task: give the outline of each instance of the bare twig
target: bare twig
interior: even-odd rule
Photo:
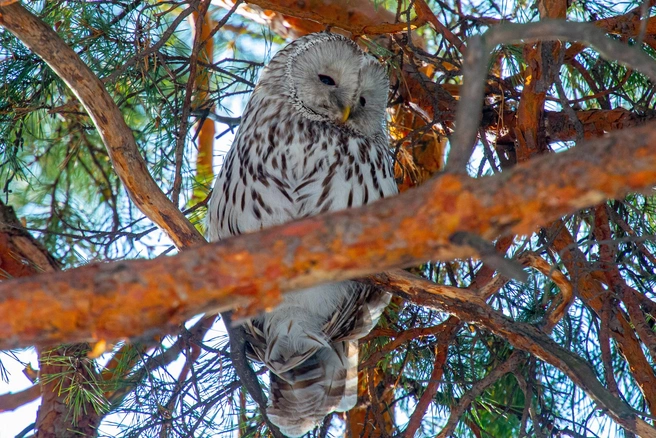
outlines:
[[[574,127],[576,132],[576,140],[579,141],[583,139],[585,134],[583,125],[576,115],[576,111],[571,107],[567,99],[567,97],[559,75],[555,75],[554,80],[554,84],[556,88],[561,106],[563,111],[567,116]]]
[[[459,51],[464,54],[466,48],[465,44],[457,37],[445,26],[440,22],[425,1],[426,0],[414,0],[414,6],[417,14],[425,19],[433,28],[437,32],[443,36],[448,41]]]
[[[526,43],[543,40],[553,40],[576,41],[595,49],[604,57],[610,60],[615,60],[624,65],[638,70],[656,82],[656,63],[649,55],[637,48],[606,37],[605,33],[597,27],[588,23],[576,23],[563,20],[544,20],[536,23],[524,24],[505,23],[491,29],[484,34],[486,48],[490,50],[500,44]]]
[[[153,45],[136,54],[107,76],[103,80],[104,83],[110,83],[114,81],[128,69],[134,65],[142,59],[155,53],[163,46],[166,44],[170,37],[174,34],[178,26],[195,10],[191,6],[182,10],[176,17],[168,28],[162,34],[160,39]],[[15,35],[20,39],[23,40],[19,35]],[[27,45],[26,41],[23,42]],[[39,54],[36,50],[35,53]]]
[[[620,393],[614,373],[613,366],[613,361],[611,349],[611,342],[609,334],[610,328],[611,313],[613,310],[615,300],[609,297],[604,302],[600,317],[599,337],[602,360],[601,362],[604,369],[604,375],[608,389],[615,396],[619,398],[620,397]]]
[[[469,39],[468,48],[463,57],[463,79],[464,85],[461,89],[461,93],[456,112],[456,130],[451,140],[451,150],[445,170],[466,174],[466,167],[469,160],[474,146],[482,112],[483,100],[489,55],[488,49],[482,36],[474,36]]]
[[[15,393],[9,393],[0,395],[0,413],[5,412],[12,411],[30,402],[35,400],[41,396],[41,384],[36,384],[28,388]]]
[[[201,118],[207,118],[216,122],[222,123],[231,127],[235,127],[239,125],[241,121],[241,117],[231,117],[218,115],[214,113],[209,110],[198,110],[192,112],[191,115]]]
[[[214,318],[201,318],[194,326],[187,330],[180,336],[173,345],[164,351],[146,360],[141,367],[130,371],[127,383],[111,393],[106,394],[108,400],[112,407],[116,407],[120,405],[127,396],[147,378],[150,373],[159,368],[165,367],[177,359],[181,353],[191,340],[202,340],[206,333],[211,329]],[[102,376],[106,379],[112,378],[109,376]],[[121,378],[119,375],[115,377]]]

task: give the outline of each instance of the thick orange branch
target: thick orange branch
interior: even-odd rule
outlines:
[[[408,29],[408,23],[396,23],[395,14],[381,7],[377,7],[375,2],[368,0],[247,0],[246,4],[255,5],[265,10],[283,14],[288,22],[301,34],[315,32],[323,30],[327,27],[334,27],[342,29],[354,35],[377,35],[404,31]],[[411,21],[410,27],[414,29],[425,24],[427,20],[419,13],[417,18]],[[224,0],[227,7],[231,7],[232,0]]]
[[[622,197],[631,191],[648,190],[656,183],[656,128],[648,125],[590,142],[566,152],[538,158],[497,176],[475,179],[462,175],[444,174],[421,187],[390,199],[360,208],[307,219],[197,248],[171,257],[91,265],[66,272],[3,282],[0,286],[0,349],[38,344],[103,338],[110,340],[170,330],[193,315],[203,312],[232,309],[240,305],[251,305],[251,312],[272,307],[280,298],[279,293],[330,281],[347,279],[434,259],[445,260],[476,255],[472,248],[451,244],[450,239],[455,232],[469,232],[491,240],[500,235],[529,234],[539,225],[608,198]]]

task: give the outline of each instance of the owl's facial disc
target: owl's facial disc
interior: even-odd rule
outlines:
[[[365,54],[356,46],[347,41],[333,40],[313,45],[297,55],[291,67],[291,79],[297,99],[308,111],[308,117],[317,117],[339,126],[347,126],[356,131],[368,136],[380,132],[384,121],[387,96],[388,82],[383,68],[372,58]]]

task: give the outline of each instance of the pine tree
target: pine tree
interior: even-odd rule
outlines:
[[[39,371],[24,367],[34,384],[22,392],[0,395],[0,413],[42,398],[33,424],[21,424],[22,436],[281,436],[265,417],[267,370],[245,358],[237,319],[276,303],[280,293],[327,279],[360,278],[396,293],[380,324],[362,342],[359,405],[347,414],[331,414],[311,436],[493,436],[655,436],[656,378],[654,199],[651,189],[656,183],[655,86],[656,17],[651,17],[653,2],[539,0],[535,2],[321,0],[311,3],[274,0],[161,2],[138,0],[17,2],[0,0],[0,350],[0,377],[9,382],[23,378],[4,369],[38,353]],[[309,219],[306,226],[242,237],[201,248],[208,192],[263,64],[290,39],[327,28],[350,35],[388,67],[392,81],[389,108],[390,146],[402,195],[367,210]],[[338,227],[356,223],[366,232],[355,242],[340,241],[343,254],[331,250],[339,236],[325,232],[328,219]]]

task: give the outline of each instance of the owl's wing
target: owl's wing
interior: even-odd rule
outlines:
[[[351,289],[348,299],[341,303],[339,307],[334,313],[332,317],[324,326],[323,330],[332,342],[357,340],[367,335],[377,323],[380,316],[389,302],[392,295],[376,287],[351,281],[352,282],[345,282],[345,286]]]
[[[338,344],[345,341],[355,341],[367,335],[377,323],[380,316],[389,303],[391,295],[373,286],[361,284],[357,282],[350,281],[343,283],[343,287],[350,289],[347,299],[340,303],[330,318],[323,326],[322,331],[331,344]],[[284,361],[272,361],[268,359],[276,341],[268,340],[263,328],[264,320],[259,319],[245,321],[244,326],[248,336],[250,349],[246,351],[250,358],[266,364],[271,370],[280,375],[304,363],[321,348],[320,346],[293,354]]]
[[[324,325],[322,330],[329,342],[328,346],[313,349],[302,354],[295,354],[280,363],[273,363],[267,360],[273,345],[264,333],[263,320],[251,320],[244,325],[250,337],[247,353],[252,358],[266,363],[270,370],[270,402],[267,413],[272,422],[278,426],[285,435],[292,436],[301,436],[314,427],[331,411],[348,411],[357,403],[358,347],[358,339],[364,336],[373,328],[390,299],[390,294],[371,286],[355,282],[344,282],[342,287],[349,288],[347,298],[338,305],[330,318]]]
[[[263,327],[263,320],[253,319],[244,323],[248,341],[246,353],[249,358],[266,364],[269,369],[276,374],[281,375],[297,367],[305,362],[322,347],[318,345],[311,348],[300,350],[295,350],[290,356],[286,357],[282,360],[278,355],[272,354],[272,350],[275,348],[276,340],[266,336]],[[276,357],[276,359],[271,359],[271,357]]]

